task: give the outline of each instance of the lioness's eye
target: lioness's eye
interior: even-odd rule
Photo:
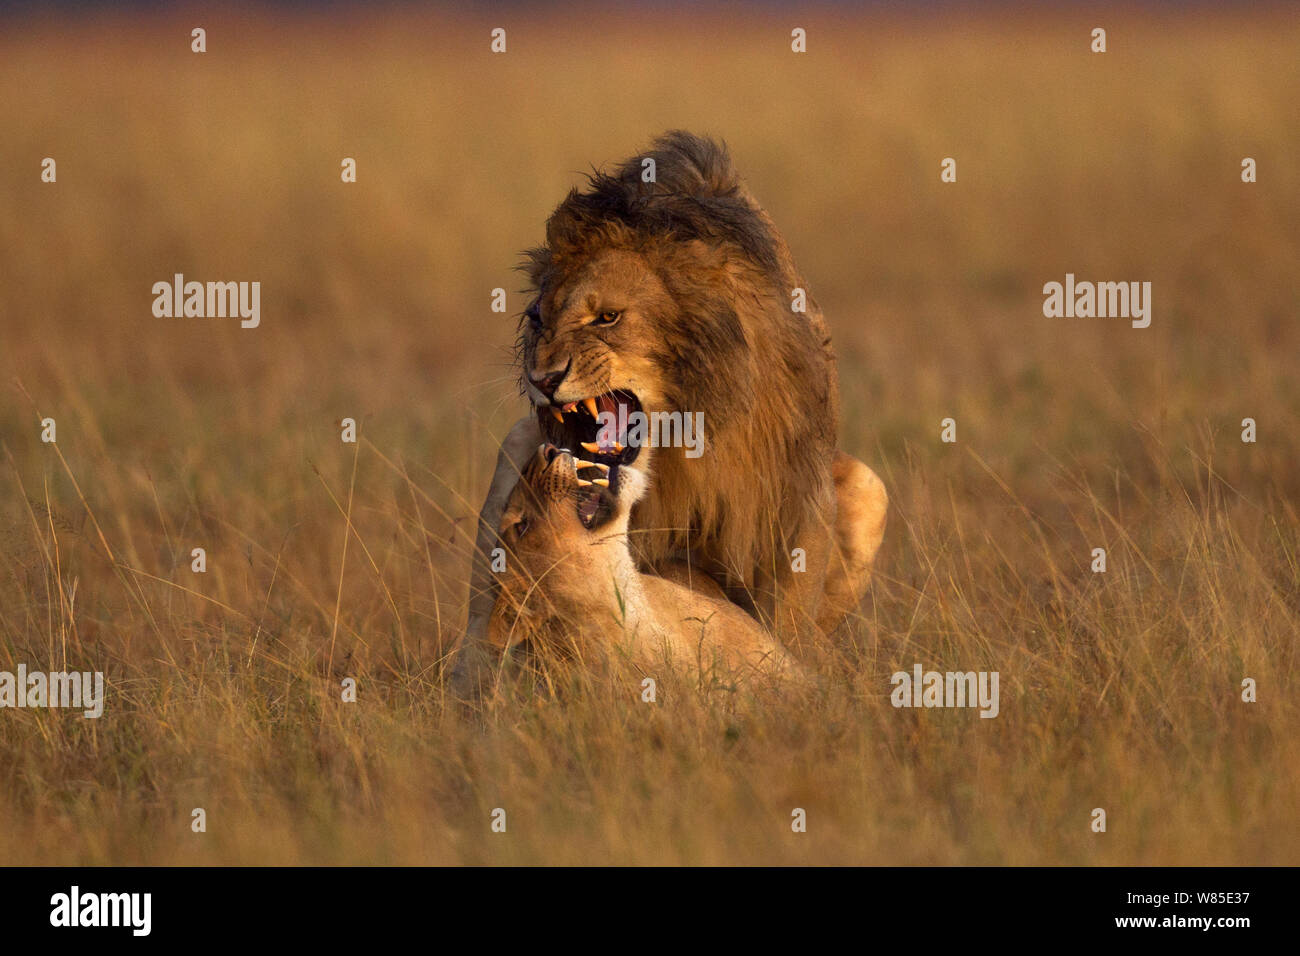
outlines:
[[[621,311],[610,310],[599,313],[595,319],[594,324],[605,325],[611,325],[618,321],[622,314]]]
[[[525,535],[529,528],[529,520],[527,517],[523,517],[515,524],[516,537],[521,538]]]

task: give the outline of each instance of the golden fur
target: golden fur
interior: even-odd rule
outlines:
[[[700,458],[688,459],[681,448],[645,448],[635,464],[654,475],[649,492],[632,513],[635,552],[646,567],[661,568],[672,558],[685,559],[723,584],[735,599],[772,617],[779,592],[797,592],[803,617],[816,619],[835,520],[835,488],[832,472],[839,415],[838,387],[830,336],[820,310],[809,294],[806,313],[792,312],[793,291],[807,288],[774,225],[740,181],[723,146],[676,131],[660,138],[644,156],[655,159],[657,182],[642,183],[643,156],[631,158],[611,175],[597,174],[586,191],[573,191],[548,220],[546,246],[531,252],[527,269],[536,294],[521,329],[519,354],[527,393],[539,405],[546,397],[529,387],[529,378],[568,368],[551,400],[558,404],[622,388],[635,393],[645,411],[703,412],[707,448]],[[564,431],[544,415],[540,423],[546,439],[564,444]],[[808,564],[803,579],[791,573],[791,552],[802,547]],[[606,309],[622,312],[612,328],[591,321]]]
[[[616,494],[579,482],[573,455],[544,444],[528,463],[506,506],[498,531],[509,557],[489,624],[489,641],[499,649],[525,644],[539,653],[577,659],[590,666],[619,657],[646,673],[665,660],[678,667],[699,667],[716,677],[741,678],[759,673],[771,676],[796,676],[800,672],[789,656],[752,618],[722,596],[698,592],[661,577],[640,573],[629,550],[628,514],[647,486],[645,474],[630,466],[623,469]],[[603,500],[599,525],[589,527],[579,516],[581,500],[592,495]]]
[[[500,583],[487,558],[498,545],[501,513],[540,440],[576,450],[591,439],[575,430],[586,409],[635,406],[645,413],[703,414],[703,454],[689,458],[684,447],[640,447],[633,465],[653,480],[630,514],[630,549],[640,568],[735,603],[801,650],[804,635],[830,632],[863,598],[883,529],[887,501],[883,486],[867,466],[835,449],[840,407],[835,360],[826,323],[774,225],[742,184],[723,145],[679,131],[660,136],[651,149],[569,193],[547,222],[545,245],[529,251],[525,266],[534,293],[521,321],[517,353],[522,389],[535,408],[504,440],[478,524],[468,623],[452,679],[459,693],[481,686],[490,662],[488,630]],[[655,182],[643,182],[644,159],[655,160]],[[796,289],[803,291],[807,311],[792,311]]]

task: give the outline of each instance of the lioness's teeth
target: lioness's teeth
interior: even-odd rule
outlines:
[[[563,415],[560,410],[551,405],[550,410],[555,419],[563,425],[564,420]]]
[[[616,442],[613,444],[613,448],[616,453],[622,453],[626,447],[621,444]]]
[[[570,402],[563,405],[563,409],[566,413],[575,411],[577,406],[577,402]]]
[[[598,479],[593,479],[591,483],[597,485],[608,488],[610,483],[608,478],[596,478]]]
[[[594,419],[598,417],[598,412],[595,398],[589,397],[583,400],[583,404],[593,418]]]
[[[600,449],[597,443],[591,442],[580,442],[581,446],[587,451],[591,453],[598,453]]]
[[[594,482],[585,480],[579,478],[575,480],[580,487],[590,486]],[[598,483],[603,481],[606,485],[608,482],[604,479],[598,479],[597,482]]]
[[[602,463],[575,459],[575,465],[580,468],[583,467],[593,467],[599,469],[605,473],[609,473],[609,466]]]

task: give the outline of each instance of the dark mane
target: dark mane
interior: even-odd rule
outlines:
[[[665,240],[729,243],[769,274],[780,273],[779,243],[768,222],[742,186],[725,144],[678,129],[660,135],[649,150],[626,160],[611,173],[597,171],[589,177],[585,190],[572,189],[546,223],[546,246],[529,251],[524,268],[537,286],[549,268],[561,261],[609,245],[617,232],[633,244]],[[654,159],[656,182],[642,182],[643,160]]]

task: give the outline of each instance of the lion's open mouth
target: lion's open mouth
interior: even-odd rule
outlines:
[[[605,524],[614,514],[617,508],[616,498],[606,489],[596,487],[580,491],[577,496],[577,515],[583,526],[589,530],[593,530]]]
[[[608,467],[608,474],[602,473],[598,477],[608,477],[610,490],[617,494],[619,466],[633,463],[640,452],[640,446],[628,442],[629,421],[643,409],[634,393],[620,389],[578,401],[538,406],[537,411],[541,430],[547,441],[559,447],[573,449],[576,454],[580,448],[583,459]],[[579,477],[591,478],[590,473]]]

